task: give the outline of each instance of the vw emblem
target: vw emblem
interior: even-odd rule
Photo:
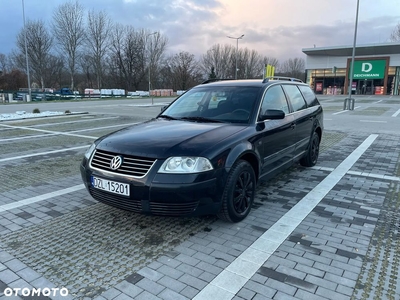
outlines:
[[[116,156],[114,157],[113,157],[110,163],[110,167],[112,170],[116,170],[121,166],[122,162],[122,160],[123,160],[121,156]]]

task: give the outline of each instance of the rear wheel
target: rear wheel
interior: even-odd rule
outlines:
[[[221,210],[218,214],[218,217],[229,222],[238,222],[246,218],[250,211],[254,200],[255,192],[256,180],[253,168],[247,161],[239,160],[230,170],[222,198],[222,205]]]
[[[309,146],[307,151],[305,155],[300,161],[301,166],[310,167],[314,166],[317,162],[319,155],[320,140],[319,135],[315,132],[314,132]]]

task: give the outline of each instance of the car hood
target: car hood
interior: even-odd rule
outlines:
[[[222,123],[205,123],[174,120],[154,119],[143,123],[131,126],[110,134],[100,139],[97,148],[106,151],[117,153],[146,157],[159,158],[157,159],[166,158],[172,155],[201,156],[203,152],[232,135],[240,131],[244,130],[245,126]]]

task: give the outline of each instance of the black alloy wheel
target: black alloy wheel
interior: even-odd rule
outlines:
[[[238,222],[246,218],[250,211],[253,203],[255,194],[256,180],[253,168],[247,161],[239,160],[232,168],[229,174],[223,194],[221,211],[218,213],[218,217],[229,222]]]
[[[233,198],[233,205],[236,213],[238,214],[242,214],[246,212],[250,206],[253,192],[252,193],[253,187],[253,183],[251,180],[251,174],[247,171],[243,171],[237,179],[235,186]]]
[[[301,166],[310,167],[314,166],[317,162],[319,155],[320,144],[320,140],[319,136],[315,131],[312,137],[308,150],[305,155],[300,161]]]

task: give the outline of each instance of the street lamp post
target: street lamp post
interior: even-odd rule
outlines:
[[[355,28],[353,45],[352,54],[352,58],[351,62],[349,78],[348,97],[345,101],[344,106],[345,110],[347,107],[347,101],[349,101],[349,107],[351,110],[354,109],[354,104],[355,100],[351,98],[352,92],[352,84],[354,72],[355,49],[356,47],[357,30],[358,20],[359,4],[359,0],[357,0],[356,18],[355,23]]]
[[[236,51],[235,68],[235,80],[237,80],[237,76],[238,66],[237,67],[238,59],[238,40],[243,38],[244,36],[244,35],[243,33],[240,37],[234,38],[236,37],[226,36],[231,39],[236,39],[237,44]]]
[[[148,74],[149,72],[148,77],[148,84],[149,96],[150,98],[151,86],[151,59],[150,50],[149,53],[149,67]],[[148,37],[157,33],[158,32],[152,32],[154,33],[147,34],[145,43],[147,44],[144,46],[148,47],[147,46]],[[151,99],[152,103],[151,103],[153,106],[153,96],[151,96]]]
[[[26,65],[27,74],[28,86],[28,90],[29,98],[30,102],[32,100],[31,93],[30,75],[29,66],[28,54],[27,45],[27,31],[25,21],[24,1],[25,0],[22,0],[23,17],[24,31],[25,47]]]

